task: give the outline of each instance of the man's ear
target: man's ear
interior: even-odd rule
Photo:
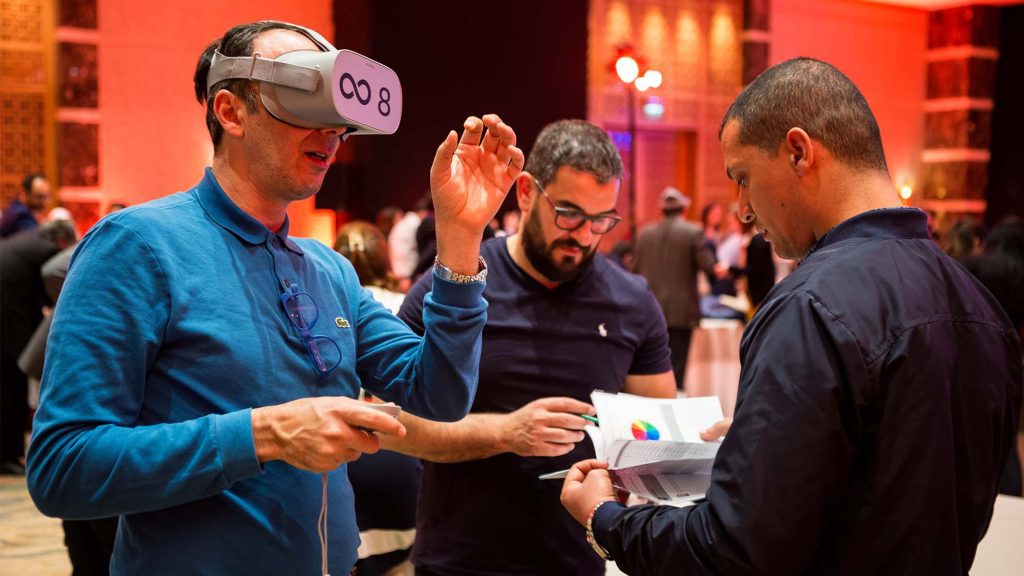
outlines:
[[[217,92],[212,103],[214,114],[221,125],[225,133],[237,138],[243,137],[245,130],[245,123],[248,111],[242,98],[225,89],[221,89]]]
[[[792,128],[787,132],[785,146],[785,151],[789,157],[789,162],[798,176],[804,176],[814,163],[815,159],[814,143],[810,136],[802,128]]]
[[[531,207],[533,194],[539,193],[536,186],[533,175],[523,170],[516,179],[516,200],[522,217],[529,213]]]

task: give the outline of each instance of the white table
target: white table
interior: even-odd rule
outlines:
[[[735,408],[740,370],[739,347],[744,325],[737,320],[702,319],[699,328],[695,329],[692,337],[684,385],[686,397],[718,396],[721,401],[723,412],[727,417],[732,416]]]

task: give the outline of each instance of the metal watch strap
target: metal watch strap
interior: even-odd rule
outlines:
[[[599,508],[603,505],[613,501],[607,500],[597,503],[588,516],[586,524],[586,539],[588,543],[593,549],[603,560],[610,561],[614,560],[609,552],[606,550],[597,542],[593,532],[593,518]]]
[[[479,271],[473,275],[467,275],[456,272],[445,266],[435,255],[435,270],[439,277],[445,280],[455,283],[464,283],[485,282],[487,277],[487,266],[485,261],[481,255],[479,258]]]

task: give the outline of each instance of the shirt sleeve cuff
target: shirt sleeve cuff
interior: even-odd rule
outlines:
[[[609,534],[614,524],[622,513],[628,509],[625,506],[617,502],[609,502],[600,506],[594,514],[591,525],[595,539],[600,546],[606,550],[612,550],[609,546]]]
[[[460,308],[474,308],[479,307],[486,284],[482,282],[457,283],[442,279],[436,272],[433,272],[432,299],[439,304]]]
[[[214,418],[214,431],[220,457],[222,461],[223,474],[228,483],[232,483],[262,473],[262,468],[256,455],[252,429],[251,408],[240,411],[219,415]]]

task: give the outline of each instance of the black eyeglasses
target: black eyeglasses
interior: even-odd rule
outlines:
[[[589,220],[592,233],[600,235],[608,233],[622,220],[619,216],[612,214],[590,215],[578,209],[556,205],[536,178],[533,178],[537,188],[555,211],[555,224],[560,230],[573,231],[583,226]]]
[[[279,297],[281,304],[294,328],[300,333],[309,356],[315,368],[321,376],[325,377],[340,364],[341,356],[340,348],[334,340],[326,336],[312,334],[311,330],[317,321],[319,312],[315,302],[309,293],[298,291],[297,286],[291,285],[288,291]]]

